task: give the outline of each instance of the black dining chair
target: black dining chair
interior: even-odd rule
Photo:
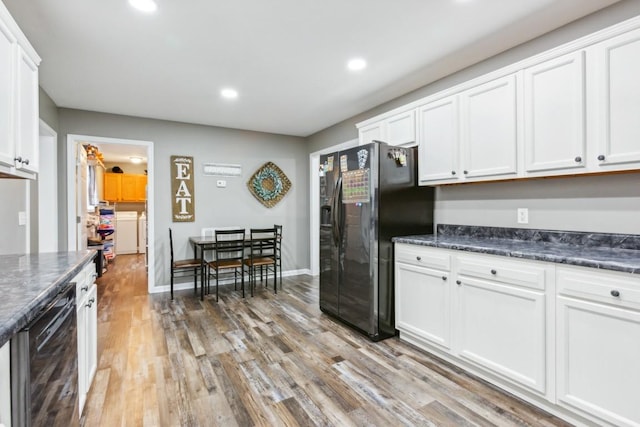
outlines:
[[[275,267],[279,275],[280,288],[282,288],[282,256],[281,252],[282,244],[282,233],[283,227],[282,225],[274,224],[274,227],[276,231],[276,245],[275,249],[276,257],[276,265]]]
[[[170,284],[171,298],[173,301],[174,295],[174,281],[177,273],[180,273],[180,277],[193,275],[194,279],[194,292],[197,292],[197,280],[201,265],[201,261],[198,259],[185,259],[175,260],[173,246],[172,229],[169,228],[171,263],[170,275],[171,279]]]
[[[250,230],[250,247],[248,255],[244,258],[244,265],[248,268],[250,287],[252,297],[255,286],[257,271],[259,269],[266,268],[266,286],[268,283],[269,270],[273,271],[274,279],[274,292],[277,293],[276,264],[276,228],[268,228],[250,229]]]
[[[218,229],[215,234],[214,259],[207,263],[207,288],[209,291],[210,285],[210,279],[212,275],[215,277],[216,285],[216,301],[218,301],[219,295],[219,285],[220,275],[223,270],[233,270],[234,276],[234,290],[237,286],[237,278],[239,273],[241,280],[241,286],[243,299],[245,297],[244,274],[243,267],[245,236],[245,229],[226,229],[222,230]]]

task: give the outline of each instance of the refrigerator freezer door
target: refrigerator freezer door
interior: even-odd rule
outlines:
[[[320,286],[319,294],[320,307],[323,311],[338,316],[339,269],[339,257],[338,246],[335,238],[334,219],[337,193],[336,188],[339,177],[339,170],[336,166],[338,159],[338,153],[320,156],[321,167],[320,174]]]

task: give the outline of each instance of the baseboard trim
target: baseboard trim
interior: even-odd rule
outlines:
[[[297,270],[282,271],[282,277],[287,277],[301,275],[311,275],[311,269],[299,269]],[[174,291],[193,289],[193,279],[189,277],[189,281],[179,282],[174,283]],[[159,293],[170,292],[170,284],[163,285],[157,286],[150,290],[151,294]],[[226,279],[219,282],[222,285],[230,284],[234,283],[233,279]],[[249,276],[245,275],[245,281],[248,281],[248,277]]]

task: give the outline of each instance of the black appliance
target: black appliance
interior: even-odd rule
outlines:
[[[29,325],[15,335],[11,342],[12,421],[12,425],[18,427],[43,426],[73,426],[79,424],[78,385],[76,292],[75,283],[69,283],[61,289],[52,302],[43,309]]]
[[[370,144],[320,156],[320,307],[322,311],[333,316],[365,333],[371,340],[376,341],[395,335],[393,248],[391,238],[397,236],[433,233],[434,188],[417,186],[417,149],[390,146],[382,142],[376,141]]]

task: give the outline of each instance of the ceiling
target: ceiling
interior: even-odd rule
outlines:
[[[157,0],[158,10],[148,15],[131,8],[126,0],[2,0],[42,58],[39,83],[59,107],[78,109],[300,136],[307,136],[456,71],[616,2],[618,0],[321,0]],[[346,70],[346,62],[355,56],[366,59],[369,67],[356,73]],[[220,89],[233,86],[240,94],[236,100],[221,99]]]

